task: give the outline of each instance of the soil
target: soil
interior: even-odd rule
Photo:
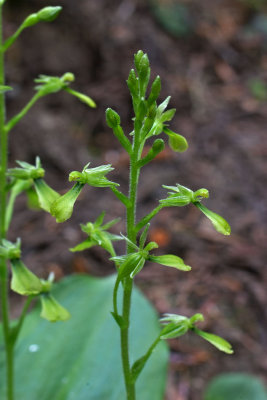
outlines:
[[[80,170],[89,160],[92,166],[111,162],[115,169],[110,177],[121,185],[121,190],[127,193],[128,159],[105,122],[104,109],[111,107],[118,111],[126,132],[132,131],[131,102],[125,81],[133,62],[133,55],[139,48],[149,54],[153,78],[158,74],[162,77],[162,99],[171,94],[171,107],[177,107],[177,115],[171,124],[171,129],[184,135],[190,144],[188,151],[182,154],[173,153],[166,145],[164,152],[142,171],[139,194],[138,219],[154,208],[167,191],[161,185],[182,184],[195,190],[203,186],[210,191],[210,198],[204,203],[211,209],[224,216],[232,225],[231,237],[223,237],[214,231],[208,220],[192,206],[162,210],[152,222],[149,240],[155,240],[160,246],[159,254],[172,253],[181,256],[193,269],[187,274],[149,263],[135,280],[160,313],[168,312],[189,315],[200,311],[206,316],[201,328],[221,335],[233,344],[235,353],[232,357],[221,353],[192,335],[170,341],[171,357],[166,400],[199,400],[206,384],[214,376],[222,372],[236,371],[249,372],[265,379],[267,375],[266,349],[267,345],[267,271],[265,267],[267,252],[266,156],[267,66],[266,27],[258,21],[267,17],[265,7],[255,8],[249,0],[202,0],[175,1],[187,9],[186,32],[172,30],[159,12],[159,6],[169,7],[173,1],[110,0],[86,1],[58,0],[64,9],[57,21],[26,30],[7,55],[7,83],[15,89],[7,95],[8,118],[20,110],[33,94],[33,81],[40,73],[59,76],[69,70],[77,77],[72,87],[89,95],[97,102],[97,109],[93,111],[65,92],[43,98],[10,134],[10,166],[17,160],[33,161],[38,154],[46,171],[46,180],[55,189],[62,193],[70,187],[67,179],[69,171]],[[106,260],[106,253],[97,247],[82,253],[71,253],[67,250],[85,238],[78,225],[94,219],[105,209],[107,220],[124,215],[124,209],[108,189],[86,188],[78,202],[71,220],[58,226],[47,213],[25,209],[26,199],[19,198],[9,237],[14,240],[19,231],[23,241],[23,260],[44,278],[52,270],[58,279],[69,273],[86,273],[104,277],[113,271],[112,263]],[[44,0],[8,0],[5,9],[5,36],[12,34],[25,16],[47,5]],[[19,298],[12,294],[13,316],[17,315],[20,304]],[[114,228],[116,232],[124,231],[123,220]]]

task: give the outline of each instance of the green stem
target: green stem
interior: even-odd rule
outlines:
[[[14,34],[7,39],[4,43],[2,49],[4,53],[12,44],[13,44],[24,29],[24,27],[22,23],[21,25]]]
[[[8,307],[8,292],[7,288],[8,278],[8,272],[6,263],[4,259],[0,259],[0,276],[1,298],[1,311],[5,346],[6,358],[6,363],[7,399],[9,400],[13,400],[13,346],[10,340],[9,314]],[[0,241],[6,237],[6,229],[5,225],[6,215],[6,188],[7,182],[6,178],[7,164],[8,144],[7,139],[7,134],[4,128],[5,120],[5,98],[3,92],[0,96],[0,132],[1,154],[0,185]],[[4,68],[4,54],[3,50],[0,50],[0,85],[5,85]],[[0,5],[0,49],[2,46],[2,5]]]
[[[14,346],[15,344],[17,339],[20,331],[23,325],[24,320],[28,309],[33,299],[33,296],[29,296],[26,300],[23,307],[21,314],[16,326],[13,328],[12,333],[12,342]]]
[[[131,203],[130,202],[129,198],[126,196],[121,192],[114,186],[111,186],[110,188],[115,195],[126,207],[130,206]]]
[[[134,381],[136,381],[141,372],[142,371],[155,348],[160,341],[161,340],[160,335],[159,335],[149,348],[145,355],[143,356],[135,362],[132,369],[132,373]]]
[[[135,229],[136,233],[137,233],[157,214],[164,206],[161,204],[158,205],[158,206],[142,219],[136,224]]]
[[[127,395],[127,400],[135,400],[135,384],[132,377],[129,356],[129,327],[131,303],[131,298],[133,285],[133,281],[130,277],[126,277],[124,283],[122,315],[124,323],[122,328],[121,326],[121,350],[123,369],[125,383]],[[140,155],[142,151],[142,147],[139,142],[139,135],[140,131],[135,130],[133,148],[130,157],[130,179],[129,196],[130,204],[127,208],[127,237],[136,245],[135,217],[136,209],[136,202],[138,182],[140,169],[137,164],[140,158]],[[131,253],[134,250],[130,244],[127,244],[127,254]]]
[[[6,124],[4,129],[6,134],[23,118],[36,102],[41,96],[38,91],[32,98],[20,112],[16,115]]]
[[[118,313],[117,298],[118,290],[120,282],[120,281],[117,276],[113,292],[113,310],[115,315],[119,315]]]

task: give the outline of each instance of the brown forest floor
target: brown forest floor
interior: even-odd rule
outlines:
[[[44,98],[14,131],[10,140],[10,158],[13,166],[16,159],[31,162],[39,154],[47,171],[47,181],[56,189],[63,192],[68,188],[67,177],[70,170],[79,170],[90,160],[93,167],[110,161],[116,169],[112,176],[126,191],[128,163],[126,156],[105,124],[104,111],[109,105],[120,113],[123,125],[130,133],[132,116],[130,99],[125,82],[132,64],[134,52],[142,48],[150,57],[153,77],[158,73],[162,79],[162,98],[172,95],[171,106],[177,108],[177,114],[171,126],[173,130],[182,133],[189,141],[190,149],[182,155],[173,154],[167,147],[163,154],[144,170],[140,187],[138,216],[142,216],[153,208],[165,192],[161,184],[172,185],[178,182],[195,190],[201,187],[209,189],[211,197],[206,203],[211,209],[223,215],[231,224],[233,234],[229,237],[222,237],[213,231],[209,223],[192,207],[164,209],[153,222],[150,237],[159,243],[163,252],[171,252],[180,256],[192,267],[192,272],[184,274],[171,269],[148,265],[137,278],[137,283],[161,313],[168,312],[190,315],[201,311],[205,316],[204,328],[227,338],[234,346],[235,356],[227,356],[214,350],[208,345],[190,335],[180,341],[171,340],[171,359],[166,400],[199,400],[204,386],[217,373],[231,371],[251,372],[263,378],[267,376],[267,311],[267,271],[265,267],[267,252],[266,157],[267,153],[266,126],[267,96],[251,90],[252,79],[260,79],[267,86],[267,28],[263,29],[259,22],[259,12],[240,1],[221,0],[183,1],[189,10],[191,31],[187,36],[179,37],[167,32],[153,14],[154,7],[149,2],[139,0],[61,0],[56,3],[64,6],[64,11],[56,22],[27,30],[9,53],[7,63],[7,81],[15,90],[8,96],[8,115],[14,115],[32,95],[32,81],[38,74],[59,75],[71,70],[76,76],[75,88],[91,95],[98,104],[97,110],[89,110],[69,95],[58,94]],[[84,272],[100,276],[108,275],[112,270],[112,264],[106,261],[106,254],[97,248],[83,253],[71,254],[67,249],[83,239],[78,224],[93,220],[105,208],[109,219],[123,214],[123,209],[107,189],[88,188],[80,199],[70,222],[58,226],[46,213],[25,210],[25,200],[20,198],[10,237],[19,231],[23,241],[24,261],[43,276],[47,276],[47,271],[54,271],[58,278],[70,273]],[[22,18],[48,4],[43,0],[9,0],[7,4],[5,34],[9,35],[15,30]],[[122,222],[117,229],[123,231]]]

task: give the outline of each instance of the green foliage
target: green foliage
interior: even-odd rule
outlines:
[[[112,306],[112,292],[115,280],[115,276],[102,279],[85,276],[72,276],[65,279],[55,286],[52,294],[71,312],[71,317],[68,321],[51,324],[39,318],[40,306],[36,307],[26,318],[18,342],[16,354],[16,368],[15,399],[26,400],[117,400],[126,398],[119,352],[119,331],[110,314]],[[135,359],[141,356],[154,338],[159,334],[159,328],[155,311],[149,303],[136,288],[133,292],[133,307],[132,311],[135,322],[130,336],[131,350],[131,359]],[[137,398],[144,400],[162,400],[164,395],[168,353],[167,346],[162,342],[153,353],[137,383]],[[3,368],[1,369],[0,380],[0,398],[4,400],[6,391]],[[3,345],[2,329],[0,329],[0,349]],[[3,354],[0,350],[0,366],[4,363]]]
[[[203,400],[224,400],[228,399],[241,400],[267,400],[267,394],[266,390],[261,381],[257,378],[255,376],[243,373],[229,373],[225,374],[222,374],[214,378],[208,385],[205,391]]]

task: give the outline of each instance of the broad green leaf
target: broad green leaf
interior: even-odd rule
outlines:
[[[112,292],[115,281],[114,276],[102,279],[85,276],[73,276],[62,280],[59,284],[54,286],[53,294],[57,299],[71,314],[71,318],[67,321],[54,324],[40,318],[40,307],[38,306],[27,316],[15,350],[15,400],[126,400],[120,356],[120,340],[119,329],[110,312],[112,308]],[[132,363],[143,356],[160,332],[155,311],[144,297],[135,289],[133,294],[132,327],[130,331],[130,357]],[[168,355],[166,345],[162,342],[156,348],[137,381],[137,399],[144,400],[162,400],[164,395],[166,376],[166,367]],[[0,328],[0,398],[5,400],[6,390],[4,380],[4,355],[2,333]]]
[[[243,373],[229,373],[227,374],[222,374],[214,378],[209,384],[204,394],[204,400],[222,400],[229,399],[238,400],[267,400],[267,393],[261,380],[252,375],[247,374]]]

